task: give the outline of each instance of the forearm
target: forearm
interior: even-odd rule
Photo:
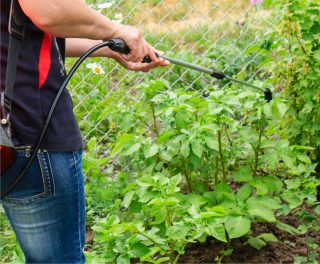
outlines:
[[[97,40],[86,39],[74,38],[67,38],[66,41],[66,56],[69,57],[79,57],[81,56],[91,48],[96,45],[102,42],[103,41]],[[112,57],[110,49],[107,47],[98,50],[91,55],[93,57]]]
[[[80,0],[66,1],[68,0],[19,0],[21,7],[26,14],[33,22],[36,25],[42,30],[58,37],[70,38],[68,37],[77,38],[85,38],[97,40],[100,40],[112,38],[117,28],[117,24],[90,8],[84,1]]]

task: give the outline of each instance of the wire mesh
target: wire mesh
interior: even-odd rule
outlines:
[[[219,69],[230,75],[253,82],[260,80],[264,80],[261,68],[266,62],[261,50],[254,48],[261,43],[259,37],[272,23],[268,12],[248,0],[225,1],[205,0],[198,1],[192,0],[121,0],[117,1],[90,1],[90,5],[104,15],[117,22],[136,26],[142,31],[144,36],[156,49],[161,50],[167,55],[208,67]],[[128,103],[133,105],[139,102],[139,97],[137,97],[135,91],[138,86],[147,80],[158,79],[169,80],[170,90],[177,86],[197,92],[208,90],[214,85],[219,85],[222,89],[226,89],[230,83],[213,80],[210,76],[172,65],[168,67],[154,70],[148,73],[129,72],[120,65],[107,58],[100,59],[90,59],[102,67],[105,73],[98,76],[85,67],[82,68],[72,82],[70,88],[75,104],[75,111],[79,121],[85,142],[96,136],[98,145],[111,139],[113,131],[110,127],[110,116],[116,111],[122,112],[122,107]],[[119,89],[118,96],[109,97]],[[117,106],[108,112],[109,105]],[[262,85],[263,81],[258,84]]]

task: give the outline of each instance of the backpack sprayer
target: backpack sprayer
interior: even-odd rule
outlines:
[[[101,48],[105,47],[109,47],[113,51],[118,52],[124,54],[130,54],[130,49],[122,39],[112,39],[103,42],[95,46],[90,49],[78,59],[74,65],[71,69],[67,77],[60,88],[53,103],[51,107],[38,141],[31,156],[22,172],[18,175],[13,184],[1,193],[1,198],[11,191],[13,187],[17,184],[27,171],[31,165],[33,161],[36,156],[46,132],[52,116],[63,91],[74,74],[83,61],[87,58],[93,53]],[[272,99],[272,94],[271,90],[267,88],[265,89],[262,88],[241,80],[233,78],[222,73],[224,72],[213,69],[206,68],[190,63],[180,60],[168,57],[164,55],[155,53],[157,57],[162,58],[174,64],[178,65],[200,72],[209,74],[213,77],[220,80],[225,79],[231,81],[236,82],[260,91],[264,92],[265,100],[269,103]],[[145,63],[149,63],[153,60],[147,55],[142,62]]]

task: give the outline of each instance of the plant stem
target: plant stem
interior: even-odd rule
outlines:
[[[137,233],[143,236],[152,242],[157,246],[164,251],[166,251],[166,249],[161,246],[155,241],[150,237],[147,235],[139,231],[137,231]]]
[[[135,117],[149,129],[154,133],[158,135],[158,130],[156,130],[152,127],[138,115],[139,114],[134,113]]]
[[[151,107],[153,119],[153,123],[155,132],[157,135],[158,137],[159,135],[159,133],[157,125],[155,112],[155,108],[153,103],[150,104]]]
[[[177,254],[176,258],[174,259],[173,264],[176,264],[180,256],[180,254]]]
[[[219,151],[221,167],[222,170],[223,180],[226,182],[227,179],[225,169],[225,165],[223,152],[222,147],[222,134],[220,129],[218,132],[218,137]]]
[[[214,175],[214,185],[217,185],[218,183],[218,179],[219,165],[219,160],[218,155],[215,160],[216,163]]]
[[[165,206],[167,213],[166,221],[167,223],[167,227],[170,227],[172,224],[172,216],[170,211],[165,202]]]
[[[189,171],[188,173],[187,165],[185,161],[185,159],[183,159],[183,169],[185,173],[184,173],[186,181],[187,181],[187,184],[190,192],[193,192],[191,183],[190,178]]]
[[[259,154],[261,145],[262,135],[263,128],[262,125],[262,121],[260,118],[259,123],[259,133],[258,144],[256,148],[253,147],[255,154],[255,160],[253,172],[253,174],[255,177],[257,172],[259,160]]]
[[[232,142],[227,131],[227,130],[226,126],[224,126],[224,130],[230,145],[231,146],[232,146]]]

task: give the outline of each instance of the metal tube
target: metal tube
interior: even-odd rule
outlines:
[[[249,83],[238,79],[233,78],[229,76],[226,76],[225,79],[239,83],[250,87],[260,91],[264,91],[266,90],[262,88]]]
[[[207,68],[202,67],[197,65],[180,60],[179,59],[171,58],[161,54],[158,54],[159,57],[164,59],[174,64],[178,65],[201,72],[205,73],[212,74],[212,70]]]
[[[174,64],[178,65],[191,69],[204,73],[211,74],[209,75],[213,76],[214,70],[212,69],[206,68],[190,63],[177,59],[169,57],[166,56],[162,54],[158,54],[158,57],[162,58]],[[241,80],[230,77],[225,75],[224,78],[230,81],[236,82],[250,87],[260,91],[264,91],[266,90],[262,88],[249,83]]]

